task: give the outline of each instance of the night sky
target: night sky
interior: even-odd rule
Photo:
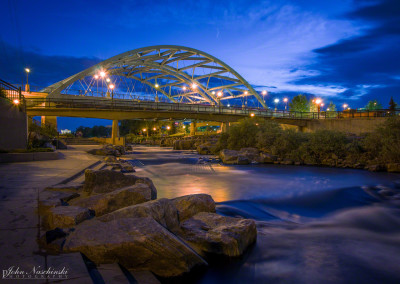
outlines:
[[[258,90],[268,89],[271,102],[276,97],[292,97],[300,93],[317,96],[340,105],[347,103],[353,108],[363,107],[369,100],[376,99],[386,108],[391,96],[400,104],[400,0],[338,0],[228,1],[207,0],[197,1],[101,1],[40,1],[2,0],[0,4],[1,15],[0,20],[0,78],[19,85],[24,79],[24,67],[31,67],[30,84],[44,87],[74,74],[114,55],[137,48],[162,44],[183,45],[204,51],[213,55],[230,65]],[[70,118],[59,118],[59,128],[75,129],[78,125],[111,124],[107,121]]]

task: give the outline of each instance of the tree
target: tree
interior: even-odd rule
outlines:
[[[306,97],[304,95],[300,94],[293,98],[289,104],[290,111],[299,112],[308,112],[309,110],[309,104]]]
[[[336,111],[336,105],[332,103],[334,102],[330,102],[328,106],[327,107],[327,111],[334,112]]]
[[[309,111],[312,112],[318,112],[318,106],[315,102],[315,98],[311,98],[309,102]]]
[[[367,105],[366,104],[365,109],[370,111],[382,109],[383,108],[381,104],[376,100],[372,100],[374,101],[369,101]]]
[[[392,96],[389,103],[389,110],[391,111],[395,111],[397,106],[397,105],[394,101]]]

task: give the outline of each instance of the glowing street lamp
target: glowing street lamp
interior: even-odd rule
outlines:
[[[263,96],[267,95],[267,91],[265,90],[263,90],[262,93]]]
[[[182,90],[183,88],[183,91],[186,91],[187,87],[186,89],[186,86],[183,86]]]
[[[192,86],[193,89],[196,89],[197,88],[197,84],[193,83]]]
[[[256,115],[253,113],[251,113],[250,116],[253,117]]]
[[[275,111],[277,111],[277,104],[279,103],[279,99],[277,98],[274,99],[275,107]]]
[[[111,91],[112,93],[112,101],[113,99],[113,90],[115,87],[115,85],[113,84],[109,84],[108,87]]]
[[[248,93],[248,91],[245,91],[244,94],[247,95]]]
[[[103,71],[102,71],[98,74],[100,74],[100,77],[104,78],[106,75],[107,74]]]
[[[111,81],[110,78],[106,78],[106,82],[110,82]]]
[[[154,126],[153,131],[156,131],[156,128]]]
[[[30,92],[30,88],[28,80],[29,76],[30,70],[29,68],[25,68],[25,71],[27,75],[27,82],[25,87],[25,91],[28,92]]]
[[[94,77],[96,80],[99,78],[99,75],[95,74]]]
[[[14,99],[13,102],[16,106],[17,105],[20,103],[19,99]]]
[[[343,109],[346,109],[348,106],[348,104],[343,104]]]
[[[156,88],[160,87],[159,86],[156,82],[155,87]]]
[[[169,126],[167,126],[167,130],[170,130],[172,128]]]
[[[288,98],[284,98],[283,100],[285,104],[285,110],[287,110],[287,108]]]

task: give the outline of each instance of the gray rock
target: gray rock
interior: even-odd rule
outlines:
[[[200,212],[215,212],[215,203],[213,199],[210,195],[206,194],[193,194],[172,199],[171,201],[178,211],[179,221],[182,222],[190,218]]]
[[[103,159],[105,163],[117,163],[118,161],[116,157],[112,155],[109,155],[107,156]]]
[[[246,156],[242,155],[239,155],[237,159],[237,164],[240,165],[245,165],[250,164],[251,160]]]
[[[71,205],[87,208],[94,211],[96,216],[101,216],[119,209],[129,206],[142,203],[151,200],[152,195],[152,191],[150,187],[146,184],[138,183],[138,184],[113,191],[109,193],[95,195],[83,199],[77,200],[71,203]]]
[[[257,148],[253,148],[249,147],[251,148],[241,148],[239,152],[240,154],[248,158],[249,161],[251,162],[255,161],[258,162],[259,158],[259,152],[260,152]]]
[[[131,172],[135,172],[134,167],[129,163],[125,163],[121,164],[121,172],[127,173]]]
[[[238,160],[239,152],[234,150],[233,150],[223,149],[225,150],[221,150],[219,155],[221,159],[224,164],[237,164]]]
[[[242,255],[249,245],[255,242],[257,237],[257,232],[254,220],[226,217],[213,213],[201,212],[184,222],[181,226],[182,232],[181,237],[189,243],[200,255],[213,254],[223,255],[233,257]]]
[[[96,264],[119,263],[128,269],[145,270],[149,270],[158,275],[164,277],[169,277],[178,276],[189,271],[194,267],[198,265],[206,265],[207,263],[191,249],[174,235],[164,228],[151,218],[124,218],[113,220],[109,222],[103,222],[96,220],[85,222],[78,226],[75,231],[68,236],[63,249],[67,252],[80,252],[84,254]]]
[[[103,222],[110,222],[108,221],[124,218],[131,218],[150,217],[152,218],[164,227],[172,231],[177,231],[179,227],[178,211],[174,204],[171,200],[164,198],[154,200],[147,202],[135,205],[130,206],[123,208],[102,216],[97,219]]]
[[[114,190],[139,183],[144,183],[148,185],[152,190],[152,199],[157,198],[157,192],[152,181],[148,178],[140,178],[133,175],[124,175],[123,173],[110,170],[99,170],[97,171],[89,169],[85,171],[85,181],[83,190],[90,193],[94,192],[97,193],[105,193],[110,192]]]
[[[48,214],[43,218],[43,226],[48,229],[63,228],[68,228],[73,227],[87,219],[91,218],[90,211],[86,208],[75,206],[59,206],[50,209]]]

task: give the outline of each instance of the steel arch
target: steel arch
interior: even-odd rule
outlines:
[[[182,46],[170,45],[156,45],[132,50],[115,56],[101,62],[91,67],[43,89],[42,92],[48,92],[50,97],[57,97],[65,89],[76,81],[81,80],[88,76],[94,76],[100,69],[105,70],[108,74],[123,76],[131,79],[136,80],[153,88],[161,93],[175,103],[177,98],[184,97],[191,102],[195,94],[199,94],[203,100],[213,104],[224,100],[250,96],[254,96],[264,108],[268,108],[263,99],[245,79],[231,67],[222,61],[211,55],[196,49]],[[195,83],[197,87],[188,92],[176,95],[172,95],[171,88],[181,88],[186,85],[190,87]],[[169,82],[156,88],[157,79]],[[179,63],[184,63],[189,62],[189,66],[179,66]],[[222,91],[223,93],[221,97],[216,96],[217,91]],[[205,72],[205,70],[210,70],[209,74],[201,74],[201,71]],[[151,75],[143,79],[143,74]],[[169,87],[169,93],[164,89]],[[213,83],[219,82],[218,87]],[[140,73],[140,77],[134,76]],[[192,70],[191,74],[187,71]]]

